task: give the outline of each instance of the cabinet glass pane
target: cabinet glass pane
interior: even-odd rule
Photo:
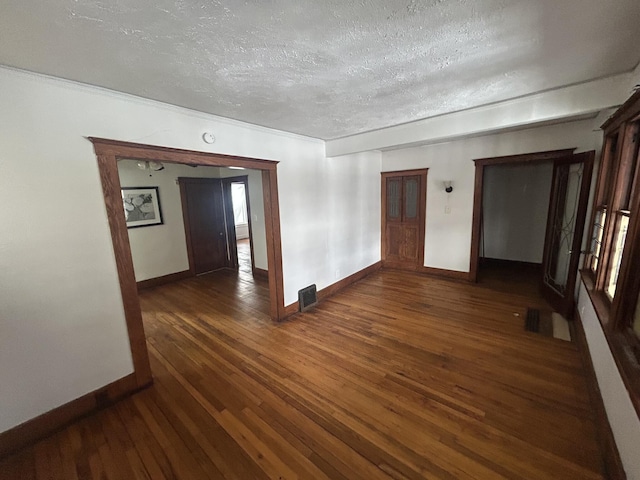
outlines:
[[[405,219],[416,219],[418,214],[418,204],[419,182],[419,177],[406,177],[404,181],[405,195]]]
[[[393,220],[399,220],[401,216],[401,178],[393,178],[387,179],[387,218]]]

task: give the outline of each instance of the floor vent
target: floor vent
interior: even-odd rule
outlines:
[[[528,308],[527,310],[525,322],[525,330],[539,334],[546,337],[554,337],[554,322],[552,316],[553,315],[551,311]]]
[[[303,289],[299,290],[298,295],[299,306],[301,313],[311,308],[317,304],[317,296],[316,285],[314,284]]]
[[[525,330],[538,333],[540,329],[540,311],[536,309],[528,308],[527,310],[525,324]]]

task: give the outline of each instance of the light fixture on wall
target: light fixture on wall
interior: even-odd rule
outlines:
[[[443,181],[443,185],[446,193],[451,193],[453,190],[452,181],[450,180],[446,181]]]
[[[142,170],[159,171],[163,170],[165,168],[163,164],[161,162],[149,161],[139,161],[137,164],[138,168]]]
[[[208,132],[204,132],[202,135],[202,138],[205,143],[209,144],[213,144],[215,141],[216,140],[214,135],[212,133]]]

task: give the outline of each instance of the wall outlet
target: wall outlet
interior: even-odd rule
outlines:
[[[451,208],[448,204],[446,207],[445,205],[444,212],[446,214],[450,214],[451,212]]]

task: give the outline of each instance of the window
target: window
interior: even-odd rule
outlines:
[[[589,250],[585,258],[583,276],[612,352],[630,394],[636,410],[640,416],[640,276],[638,268],[640,263],[640,91],[632,96],[603,126],[605,137],[590,223]]]
[[[629,211],[620,211],[614,229],[614,238],[613,247],[611,253],[611,258],[609,262],[609,268],[607,274],[605,292],[610,300],[613,300],[615,294],[620,271],[621,263],[628,229],[629,219]]]
[[[586,262],[589,269],[594,276],[599,265],[602,252],[602,245],[607,214],[607,203],[610,199],[611,188],[615,171],[614,164],[617,154],[618,137],[617,133],[606,137],[601,160],[598,176],[599,177],[594,203],[594,218],[591,229],[592,232],[590,248]]]
[[[596,272],[598,265],[602,249],[602,244],[604,231],[604,227],[606,220],[607,212],[606,205],[596,208],[594,217],[593,232],[591,239],[590,254],[589,269],[593,275]]]

